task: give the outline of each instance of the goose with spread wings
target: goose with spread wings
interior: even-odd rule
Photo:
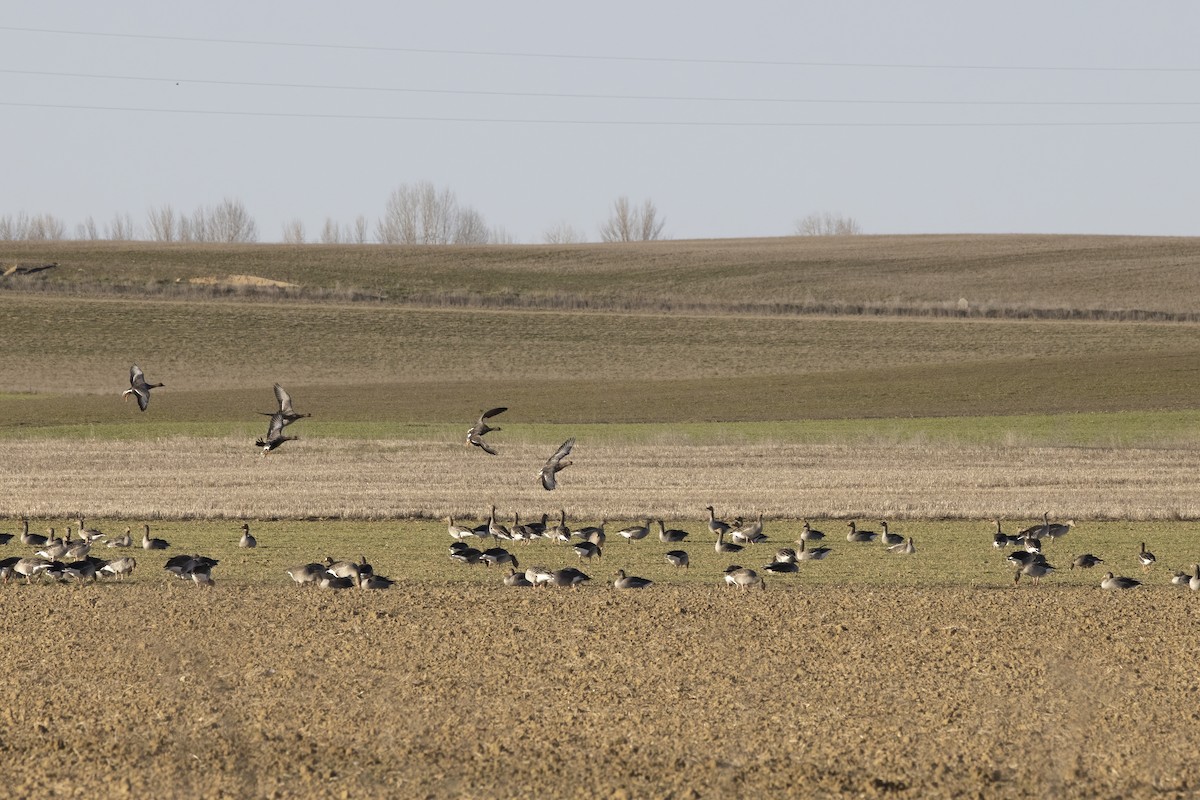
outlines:
[[[280,384],[276,383],[273,388],[278,404],[278,411],[274,412],[257,412],[261,414],[269,416],[273,418],[277,414],[281,416],[283,421],[283,426],[288,425],[300,419],[304,418],[311,417],[311,413],[303,414],[299,414],[294,411],[292,399],[290,395]]]
[[[141,411],[146,411],[150,400],[150,390],[165,386],[161,383],[147,383],[143,371],[138,365],[133,364],[130,371],[130,388],[122,393],[122,398],[126,399],[131,395],[135,396]]]
[[[575,438],[570,438],[561,445],[553,455],[549,458],[541,469],[538,476],[540,483],[545,490],[553,490],[557,487],[556,474],[563,469],[570,466],[572,462],[563,460],[569,455],[575,442]]]
[[[490,426],[486,421],[506,411],[508,407],[497,407],[482,412],[476,423],[467,432],[465,445],[478,447],[486,453],[492,455],[497,455],[497,450],[483,440],[483,436],[490,432],[502,430],[500,428]]]
[[[255,445],[262,448],[262,453],[265,457],[269,452],[277,448],[287,441],[296,440],[300,437],[287,436],[282,433],[286,424],[283,412],[277,412],[272,415],[266,437],[256,440]]]

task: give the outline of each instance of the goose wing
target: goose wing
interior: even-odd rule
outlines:
[[[273,388],[279,407],[279,412],[286,415],[294,414],[291,396],[280,384],[276,383]]]
[[[498,451],[483,440],[483,439],[478,433],[474,433],[468,438],[469,443],[481,449],[486,453],[493,455],[497,455]]]
[[[539,473],[539,479],[544,489],[553,490],[556,486],[556,473],[570,465],[571,462],[562,460],[571,452],[575,439],[572,437],[563,443],[557,450],[546,462]]]
[[[282,435],[283,429],[286,423],[282,412],[277,412],[271,416],[268,431],[266,438],[268,441],[276,438]]]
[[[479,422],[481,423],[486,420],[498,415],[508,410],[507,407],[496,407],[482,413],[479,418]]]
[[[145,379],[143,371],[137,364],[131,366],[130,375],[130,382],[131,390],[136,398],[141,411],[146,412],[150,398],[149,387]]]

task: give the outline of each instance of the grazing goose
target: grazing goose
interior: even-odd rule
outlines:
[[[598,526],[586,526],[575,531],[573,535],[598,546],[604,547],[606,540],[605,526],[609,520],[603,518]]]
[[[665,559],[673,566],[677,568],[683,568],[688,569],[690,561],[688,553],[682,550],[673,550],[665,553]]]
[[[1188,587],[1191,576],[1188,572],[1182,571],[1177,571],[1171,578],[1171,584],[1179,586]]]
[[[1026,552],[1033,553],[1042,553],[1042,542],[1040,538],[1029,536],[1024,536],[1019,539],[1019,542],[1023,547]]]
[[[1044,526],[1042,536],[1052,540],[1060,538],[1068,534],[1075,525],[1075,520],[1069,520],[1064,523],[1050,523],[1048,519],[1048,512],[1044,514]]]
[[[548,526],[549,514],[543,513],[540,521],[525,523],[531,534],[530,538],[548,538],[549,524]]]
[[[131,529],[128,525],[121,536],[106,542],[106,546],[112,548],[126,548],[131,547],[133,543]]]
[[[1073,559],[1071,569],[1077,568],[1085,569],[1089,569],[1103,562],[1104,560],[1088,552]]]
[[[486,566],[490,567],[494,565],[499,566],[506,564],[510,564],[514,567],[518,567],[519,563],[517,557],[501,547],[487,549],[481,554],[480,559]]]
[[[1006,557],[1006,561],[1017,569],[1020,570],[1032,563],[1045,563],[1045,559],[1043,555],[1039,553],[1033,553],[1022,550],[1012,552]]]
[[[622,529],[618,531],[618,535],[626,539],[630,542],[644,539],[650,532],[651,519],[647,518],[644,526],[633,526]]]
[[[466,446],[474,445],[490,455],[497,455],[497,451],[483,440],[483,436],[492,431],[500,431],[500,428],[491,426],[485,421],[506,411],[508,407],[498,407],[482,412],[476,423],[468,431],[466,437]]]
[[[1153,553],[1146,550],[1144,541],[1140,545],[1140,551],[1137,558],[1145,571],[1156,562],[1156,557]]]
[[[534,586],[545,586],[552,582],[553,578],[553,572],[544,567],[538,566],[531,566],[525,570],[524,577]]]
[[[730,542],[725,542],[723,538],[726,532],[722,531],[717,531],[717,539],[714,548],[715,552],[719,554],[732,554],[740,552],[745,548],[741,545]]]
[[[622,590],[627,589],[643,589],[652,585],[653,581],[645,578],[633,576],[627,576],[624,570],[618,569],[614,575],[614,588]]]
[[[765,582],[754,570],[741,567],[738,565],[732,565],[725,570],[725,578],[728,585],[739,587],[744,592],[751,586],[758,584],[762,590],[765,591]]]
[[[739,517],[729,529],[728,532],[732,539],[740,543],[759,544],[767,538],[763,533],[763,514],[760,512],[756,521],[745,526]]]
[[[278,410],[273,412],[258,412],[259,414],[268,416],[273,418],[277,415],[281,417],[281,428],[291,424],[300,419],[304,418],[311,417],[311,414],[299,414],[294,411],[291,395],[277,383],[273,387],[278,406]]]
[[[283,435],[283,431],[285,424],[283,413],[276,413],[272,415],[266,437],[257,439],[254,445],[261,448],[264,457],[287,441],[298,440],[299,437]]]
[[[791,548],[781,548],[775,553],[774,561],[778,563],[797,563],[797,553],[795,549]]]
[[[460,525],[455,524],[453,516],[445,518],[448,524],[448,532],[451,537],[457,541],[462,541],[475,535],[474,529]]]
[[[905,541],[904,537],[899,534],[890,533],[887,521],[881,520],[880,523],[882,530],[881,540],[884,545],[889,548],[898,545],[902,545]]]
[[[79,560],[87,557],[92,546],[90,542],[81,541],[75,542],[68,542],[64,552],[64,557],[74,560]]]
[[[1120,576],[1116,576],[1111,572],[1106,572],[1100,584],[1102,589],[1109,590],[1127,590],[1142,585],[1140,581],[1128,577]]]
[[[806,518],[803,522],[803,530],[797,543],[804,541],[822,541],[825,537],[824,532],[812,528],[809,522]]]
[[[873,542],[878,538],[879,534],[873,531],[865,530],[858,530],[855,521],[851,520],[848,524],[849,530],[847,537],[847,542],[862,543],[868,543]]]
[[[556,586],[563,587],[570,587],[574,588],[586,581],[590,580],[590,577],[574,567],[567,567],[562,569],[556,570],[552,573],[551,583]]]
[[[593,558],[602,559],[602,550],[600,546],[590,541],[582,541],[573,545],[572,549],[580,560]]]
[[[898,554],[910,555],[916,552],[912,537],[908,537],[907,539],[899,543],[891,545],[888,549],[889,553]]]
[[[32,577],[41,574],[50,568],[54,562],[45,558],[37,557],[20,558],[12,567],[13,572],[25,577],[27,584],[31,583]]]
[[[335,590],[339,590],[352,588],[358,584],[358,580],[349,576],[341,577],[332,575],[327,572],[318,579],[318,584],[321,588]]]
[[[162,550],[166,549],[170,546],[168,541],[160,538],[150,538],[150,525],[144,524],[144,530],[142,540],[142,548],[146,550]]]
[[[330,575],[341,578],[343,577],[352,579],[356,584],[362,573],[360,567],[359,563],[351,561],[336,561],[331,557],[327,555],[325,569]]]
[[[257,548],[257,540],[250,532],[249,523],[244,523],[241,527],[242,532],[238,544],[239,548]]]
[[[326,573],[326,564],[311,562],[306,564],[290,568],[284,571],[296,584],[302,585],[318,582],[321,577]]]
[[[828,547],[821,546],[813,548],[808,548],[804,539],[798,541],[800,548],[796,555],[798,561],[813,560],[822,560],[828,556],[831,551]]]
[[[48,537],[44,535],[29,533],[29,526],[28,519],[22,519],[23,532],[20,536],[20,540],[25,546],[39,547],[43,546],[47,543]]]
[[[53,535],[55,530],[51,528],[44,547],[36,552],[37,556],[53,561],[57,560],[63,557],[71,545],[71,528],[68,526],[65,538],[57,538]]]
[[[519,517],[519,512],[514,511],[514,519],[513,524],[510,530],[511,539],[516,542],[527,542],[537,537],[537,535],[529,525],[521,524]]]
[[[478,564],[482,556],[482,551],[468,546],[460,542],[456,542],[455,545],[462,545],[458,547],[452,546],[450,552],[451,559],[465,564]]]
[[[538,474],[538,479],[543,488],[548,491],[555,489],[557,485],[556,478],[557,473],[572,464],[572,462],[562,460],[571,452],[575,439],[569,437],[546,462]]]
[[[774,561],[762,567],[763,571],[769,572],[775,574],[779,574],[794,573],[798,572],[798,565],[795,561],[787,562]]]
[[[365,590],[385,590],[391,587],[395,582],[394,580],[384,576],[372,574],[368,575],[360,575],[358,584],[359,588]]]
[[[504,585],[512,587],[532,587],[534,584],[527,577],[524,573],[518,573],[514,568],[510,567],[507,575],[503,578]]]
[[[708,528],[713,535],[729,533],[731,525],[721,520],[715,519],[715,514],[714,507],[710,505],[705,508],[708,513]]]
[[[130,371],[130,388],[121,394],[124,401],[131,395],[135,395],[141,412],[146,412],[150,399],[150,389],[164,387],[162,383],[151,384],[146,381],[143,371],[138,365],[133,364]]]
[[[665,529],[663,520],[659,519],[657,522],[659,529],[658,537],[663,544],[677,543],[684,541],[689,534],[687,531],[679,529]]]
[[[123,580],[126,575],[131,574],[136,566],[136,560],[132,557],[124,557],[107,562],[101,567],[100,571],[119,578]]]
[[[12,557],[0,560],[0,583],[7,585],[15,573],[14,568],[15,564],[19,561],[19,557]]]
[[[211,572],[212,568],[220,563],[218,559],[200,555],[181,554],[171,557],[164,566],[165,570],[170,572],[183,580],[195,580],[192,574],[198,571],[207,574]],[[203,583],[205,579],[201,578],[199,582]]]

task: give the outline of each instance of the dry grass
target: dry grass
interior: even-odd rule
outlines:
[[[1146,449],[924,445],[799,445],[765,441],[718,445],[659,442],[637,444],[580,442],[558,490],[548,494],[535,484],[536,472],[552,447],[508,441],[499,457],[489,459],[454,441],[311,439],[291,443],[265,459],[243,438],[170,438],[152,440],[30,439],[9,441],[1,471],[0,514],[54,516],[76,510],[95,517],[196,518],[260,517],[378,519],[480,515],[492,504],[534,515],[564,507],[573,518],[694,518],[709,503],[733,513],[765,512],[769,517],[1010,518],[1026,518],[1048,508],[1063,518],[1151,520],[1197,519],[1200,511],[1192,486],[1200,465],[1200,448]]]

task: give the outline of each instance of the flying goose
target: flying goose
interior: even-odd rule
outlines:
[[[277,412],[271,416],[267,436],[256,440],[255,446],[262,448],[262,455],[265,456],[270,452],[279,447],[287,441],[298,440],[299,437],[283,435],[283,430],[286,424],[284,414]]]
[[[885,520],[881,520],[880,524],[882,528],[882,542],[886,547],[890,548],[896,545],[902,545],[905,540],[903,536],[889,532],[888,524]]]
[[[562,460],[571,452],[575,439],[569,437],[546,462],[539,472],[538,478],[543,488],[548,491],[557,488],[556,477],[558,472],[570,466],[572,462]]]
[[[665,553],[665,559],[676,568],[682,567],[688,569],[690,560],[687,552],[682,550],[673,550]]]
[[[273,412],[258,412],[259,414],[271,417],[278,415],[281,417],[281,428],[291,424],[300,419],[311,417],[311,413],[305,414],[301,414],[294,412],[291,395],[277,383],[273,387],[278,406],[278,410]]]
[[[679,529],[665,529],[663,520],[659,519],[657,523],[659,530],[658,536],[661,542],[666,544],[683,542],[689,534],[687,531]]]
[[[626,538],[630,542],[643,539],[649,534],[651,520],[647,518],[644,526],[633,526],[622,529],[617,532],[619,536]]]
[[[1156,557],[1153,553],[1146,550],[1144,541],[1140,545],[1140,551],[1137,558],[1145,571],[1156,562]]]
[[[618,569],[614,575],[614,588],[623,590],[626,589],[643,589],[652,585],[653,581],[645,578],[633,576],[627,576],[623,569]]]
[[[1088,552],[1073,559],[1071,569],[1077,568],[1085,569],[1089,569],[1103,562],[1104,560]]]
[[[122,393],[123,401],[131,395],[135,395],[141,412],[146,412],[150,399],[150,389],[164,387],[162,383],[151,384],[146,381],[143,371],[138,365],[133,364],[130,371],[130,388]]]
[[[467,432],[465,445],[469,446],[474,445],[490,455],[497,455],[498,451],[485,442],[482,437],[492,431],[500,431],[500,428],[491,426],[485,421],[506,411],[508,407],[498,407],[489,410],[483,411],[477,421]]]
[[[1100,584],[1102,589],[1109,590],[1127,590],[1142,585],[1140,581],[1128,577],[1120,576],[1116,576],[1111,572],[1106,572]]]
[[[142,548],[146,550],[162,550],[166,549],[170,546],[168,541],[160,538],[151,538],[149,534],[150,532],[150,527],[147,523],[143,525],[144,530],[142,540]]]
[[[873,531],[865,530],[861,531],[857,529],[855,521],[852,520],[848,522],[849,531],[847,537],[847,542],[866,543],[874,542],[878,538],[879,534]]]

